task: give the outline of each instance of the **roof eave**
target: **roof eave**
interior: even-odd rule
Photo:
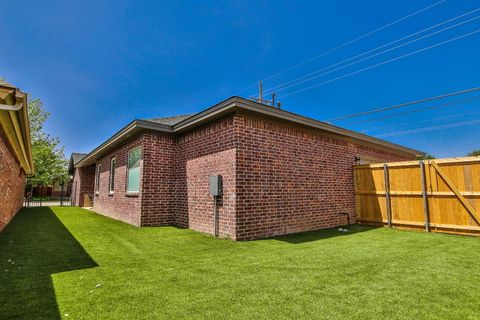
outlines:
[[[331,133],[377,145],[417,156],[425,156],[424,152],[403,146],[380,139],[339,127],[320,121],[279,109],[239,97],[232,97],[199,113],[189,118],[178,123],[173,127],[175,132],[180,132],[188,129],[192,126],[196,126],[211,120],[212,118],[219,117],[231,111],[242,109],[292,122],[297,123]]]
[[[378,146],[398,152],[415,156],[425,156],[424,152],[413,149],[346,129],[329,124],[324,122],[265,105],[239,97],[234,96],[219,103],[171,126],[144,120],[135,120],[123,128],[114,135],[91,152],[75,165],[81,167],[93,164],[103,154],[107,153],[111,148],[119,143],[124,141],[142,130],[151,130],[169,133],[179,133],[201,125],[238,110],[246,110],[313,128],[332,134],[364,142],[365,143]]]
[[[27,94],[22,92],[17,88],[9,84],[1,83],[0,88],[4,91],[13,90],[6,102],[0,105],[0,111],[7,112],[8,116],[3,118],[6,124],[10,129],[6,133],[11,143],[17,144],[19,149],[14,147],[16,153],[24,172],[28,175],[32,175],[34,171],[34,166],[33,161],[28,110],[28,99]],[[6,121],[9,117],[10,121]]]
[[[143,130],[151,130],[164,132],[173,133],[173,129],[169,126],[147,121],[143,120],[135,120],[124,127],[103,143],[88,154],[74,166],[76,167],[82,167],[94,164],[97,159],[101,156],[106,153],[112,148],[130,138],[136,134]]]

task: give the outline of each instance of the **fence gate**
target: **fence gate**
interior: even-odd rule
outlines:
[[[476,157],[437,159],[432,160],[397,162],[354,166],[356,210],[357,219],[358,223],[373,224],[381,224],[410,229],[423,229],[427,231],[480,235],[480,158]]]
[[[25,189],[24,198],[24,207],[31,207],[54,206],[72,206],[71,188],[62,183],[58,185],[50,185],[50,186],[41,184],[35,185],[28,184]]]

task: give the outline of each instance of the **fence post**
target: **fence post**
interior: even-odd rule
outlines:
[[[384,163],[384,175],[385,189],[386,205],[387,217],[387,221],[388,227],[392,227],[392,221],[391,208],[390,197],[389,182],[389,178],[388,167],[387,163]]]
[[[428,197],[426,185],[425,166],[424,161],[420,161],[421,178],[422,188],[423,203],[425,220],[425,230],[426,232],[430,232],[430,221],[429,212]]]

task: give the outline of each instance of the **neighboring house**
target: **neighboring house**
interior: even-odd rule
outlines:
[[[72,200],[75,205],[83,207],[90,207],[91,201],[93,201],[93,192],[90,194],[88,194],[88,190],[81,192],[79,188],[82,185],[78,182],[81,180],[85,183],[83,183],[84,188],[88,184],[84,177],[77,177],[77,179],[73,179],[75,174],[80,175],[78,174],[83,174],[83,170],[79,170],[75,171],[75,168],[80,160],[81,160],[88,154],[84,153],[72,153],[69,162],[68,173],[70,176],[70,181],[69,185],[70,189],[70,195]],[[89,203],[85,204],[85,197],[89,197],[88,198]],[[82,193],[82,198],[79,197]]]
[[[93,209],[99,213],[138,226],[161,226],[170,225],[190,228],[210,234],[214,233],[214,199],[209,194],[209,177],[215,175],[223,176],[223,195],[217,198],[219,235],[238,240],[247,240],[336,226],[346,224],[346,217],[340,213],[349,213],[354,222],[355,208],[354,184],[352,165],[361,162],[376,162],[410,160],[424,153],[412,149],[238,97],[233,97],[194,115],[133,121],[74,165],[74,184],[79,192],[74,204],[81,205],[84,195],[93,195]]]
[[[29,124],[28,111],[27,95],[12,85],[0,80],[0,231],[4,228],[23,205],[23,197],[24,193],[26,176],[33,173],[33,166]]]

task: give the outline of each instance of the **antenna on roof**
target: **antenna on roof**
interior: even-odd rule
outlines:
[[[263,88],[262,81],[259,81],[259,100],[262,101],[263,99]]]
[[[281,103],[279,100],[277,103],[275,99],[276,95],[274,91],[272,94],[272,98],[271,100],[265,99],[263,99],[263,86],[262,81],[259,81],[259,92],[258,97],[251,96],[250,100],[263,104],[271,106],[276,108],[281,109]]]

